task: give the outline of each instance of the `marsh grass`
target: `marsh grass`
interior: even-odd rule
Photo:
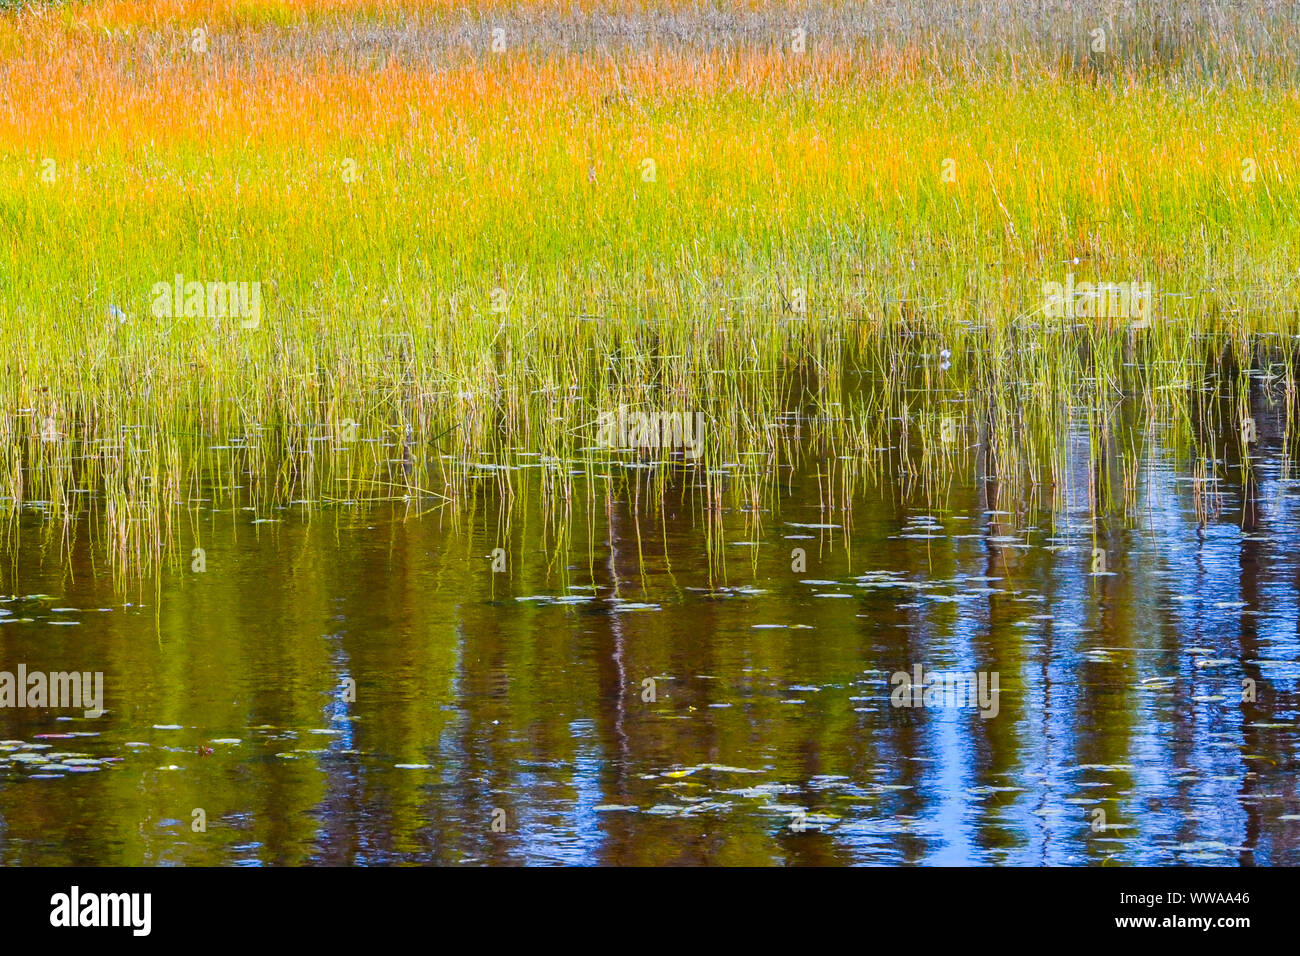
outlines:
[[[122,574],[176,558],[177,526],[203,502],[267,518],[287,506],[309,511],[362,500],[408,501],[414,513],[472,514],[488,495],[513,507],[538,494],[562,541],[564,523],[626,499],[651,524],[666,495],[691,502],[717,566],[723,513],[742,510],[755,525],[780,511],[783,477],[815,467],[827,510],[845,515],[867,487],[942,500],[958,475],[993,477],[999,501],[1058,500],[1076,478],[1076,430],[1087,434],[1089,500],[1097,513],[1133,514],[1145,458],[1169,447],[1210,474],[1228,466],[1243,419],[1277,421],[1270,438],[1290,461],[1295,387],[1299,23],[1287,4],[963,4],[936,18],[917,4],[818,4],[758,10],[719,4],[465,7],[438,3],[213,4],[177,2],[30,7],[0,18],[0,230],[0,324],[8,350],[0,364],[0,494],[10,519],[33,508],[64,538],[87,526]],[[1157,301],[1152,320],[1048,318],[1040,286],[1072,272],[1082,281],[1151,281]],[[615,409],[705,413],[705,454],[594,447],[598,416]],[[150,290],[178,274],[200,281],[261,282],[265,309],[257,328],[214,316],[155,317]],[[807,52],[790,52],[790,23],[807,29]],[[507,52],[489,51],[496,22],[508,26]],[[190,50],[190,28],[203,21],[208,52]],[[1107,53],[1090,50],[1089,30],[1107,28]]]

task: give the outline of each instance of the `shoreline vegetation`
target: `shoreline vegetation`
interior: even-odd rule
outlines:
[[[883,474],[941,504],[954,471],[996,478],[999,496],[1054,495],[1071,480],[1072,435],[1084,430],[1093,472],[1107,474],[1092,507],[1133,516],[1140,467],[1154,451],[1174,453],[1200,481],[1251,462],[1253,445],[1267,432],[1288,469],[1295,444],[1296,345],[1300,324],[1300,13],[1294,4],[1189,2],[880,4],[488,3],[347,0],[121,3],[0,4],[0,438],[0,510],[11,535],[21,513],[41,512],[51,536],[92,535],[118,571],[131,574],[178,560],[177,528],[203,507],[321,507],[363,499],[413,501],[412,513],[532,496],[557,515],[591,513],[612,497],[632,497],[649,515],[662,495],[695,496],[705,533],[721,509],[777,509],[788,470],[815,462],[828,471],[827,507],[842,508]],[[620,450],[598,440],[599,422],[622,413],[702,415],[706,436],[695,456],[667,443]],[[1142,313],[1087,304],[1096,285],[1149,290]],[[228,305],[257,296],[257,322]]]

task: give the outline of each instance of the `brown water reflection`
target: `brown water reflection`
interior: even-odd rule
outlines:
[[[461,520],[394,505],[283,512],[258,525],[249,511],[202,513],[203,573],[182,562],[142,589],[118,590],[82,531],[68,554],[30,515],[3,560],[2,669],[104,671],[107,715],[85,720],[79,711],[0,710],[0,855],[7,864],[426,863],[1300,863],[1300,798],[1297,794],[1297,488],[1265,457],[1244,487],[1235,468],[1218,489],[1220,510],[1200,528],[1187,464],[1155,459],[1141,470],[1140,511],[1131,521],[1106,520],[1094,542],[1086,463],[1058,509],[1000,511],[994,488],[973,476],[949,489],[943,508],[866,487],[851,517],[819,509],[816,468],[782,481],[782,500],[756,535],[743,513],[726,514],[725,572],[710,576],[700,512],[684,494],[662,514],[576,509],[561,547],[545,515],[521,507],[508,526],[491,506]],[[999,713],[983,720],[975,709],[891,707],[889,674],[914,667],[999,673]],[[492,574],[490,553],[505,546],[509,570]],[[792,548],[806,549],[806,571],[792,571]],[[206,811],[207,832],[193,832],[194,809]],[[1105,573],[1094,573],[1094,547],[1105,551]]]

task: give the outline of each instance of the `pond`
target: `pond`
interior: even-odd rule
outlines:
[[[595,488],[568,510],[536,506],[538,473],[520,472],[510,508],[486,493],[472,508],[447,510],[420,501],[257,508],[193,502],[191,522],[175,529],[177,558],[141,580],[112,571],[86,517],[70,530],[24,511],[0,560],[0,668],[11,674],[102,674],[102,715],[78,706],[0,707],[0,859],[6,864],[1275,864],[1300,864],[1297,600],[1297,492],[1274,434],[1261,432],[1252,465],[1222,460],[1209,477],[1182,455],[1153,448],[1132,473],[1133,505],[1118,518],[1094,513],[1096,474],[1123,463],[1097,461],[1082,430],[1067,436],[1067,486],[1004,493],[978,456],[937,495],[888,473],[832,495],[822,460],[788,467],[757,508],[706,509],[688,472],[670,474],[662,508]],[[934,673],[981,680],[979,700],[909,686]]]

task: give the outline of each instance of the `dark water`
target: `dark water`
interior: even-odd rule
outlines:
[[[1143,463],[1133,513],[1093,523],[1086,439],[1074,443],[1071,487],[1035,497],[1008,495],[968,468],[937,503],[869,484],[858,491],[852,515],[818,508],[817,466],[781,480],[778,498],[759,517],[729,510],[711,574],[704,513],[688,492],[672,495],[666,510],[574,506],[564,541],[536,504],[520,505],[509,522],[489,503],[461,516],[389,504],[275,512],[201,511],[198,524],[207,570],[190,570],[191,528],[180,530],[181,560],[143,585],[117,583],[81,527],[71,545],[29,514],[0,560],[0,670],[103,671],[105,715],[86,719],[81,709],[0,708],[0,856],[6,864],[598,863],[609,864],[1300,863],[1297,603],[1300,599],[1296,486],[1262,448],[1251,477],[1220,463],[1221,480],[1199,488],[1212,513],[1201,525],[1190,463],[1161,457]],[[917,667],[998,674],[997,715],[966,706],[892,707],[890,675]],[[491,550],[505,547],[507,571],[493,574]],[[806,570],[792,570],[792,549],[806,550]]]

